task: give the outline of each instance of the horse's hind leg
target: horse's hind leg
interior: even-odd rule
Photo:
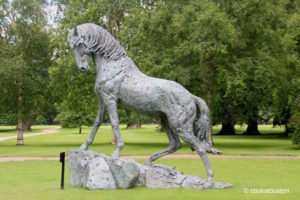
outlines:
[[[94,125],[91,133],[88,139],[85,143],[81,145],[80,149],[83,150],[87,150],[89,145],[92,144],[93,141],[98,130],[98,129],[102,123],[105,113],[105,107],[101,98],[99,99],[98,112],[96,118],[94,122]]]
[[[167,148],[160,152],[152,155],[150,157],[147,161],[146,164],[147,166],[151,166],[153,161],[157,160],[159,158],[172,153],[179,149],[181,146],[180,140],[179,139],[177,135],[172,132],[169,126],[167,119],[164,117],[162,117],[161,124],[164,129],[165,130],[169,140],[169,144],[168,148]]]
[[[207,175],[207,179],[210,183],[212,181],[213,177],[213,171],[207,156],[205,147],[203,147],[196,137],[194,135],[192,131],[190,132],[180,132],[179,130],[178,134],[182,139],[194,149],[195,149],[201,158],[205,167]]]

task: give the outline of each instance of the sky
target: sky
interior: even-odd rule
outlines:
[[[44,5],[44,13],[45,11],[47,21],[49,26],[53,27],[57,27],[58,25],[57,21],[62,17],[62,12],[60,12],[61,6],[53,1],[49,0],[47,0],[47,3],[45,7]]]

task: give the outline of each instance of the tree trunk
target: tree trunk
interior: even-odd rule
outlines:
[[[285,125],[285,133],[284,131],[283,136],[288,137],[289,135],[289,130],[287,122]]]
[[[141,122],[139,119],[138,122],[134,122],[130,121],[132,122],[129,121],[127,124],[126,129],[132,129],[141,128]]]
[[[260,134],[258,130],[258,124],[256,120],[248,120],[248,125],[247,130],[242,134],[247,135],[258,135]]]
[[[132,120],[131,117],[129,117],[129,120],[128,120],[127,124],[126,129],[132,129],[141,128],[142,123],[141,122],[141,118],[139,113],[137,113],[137,117],[136,119],[135,114]],[[130,111],[128,114],[128,116],[131,116],[130,115]]]
[[[156,131],[158,132],[162,132],[161,133],[165,132],[165,131],[164,127],[160,124],[156,127]]]
[[[27,122],[23,123],[23,128],[24,126],[23,130],[26,131],[31,131],[31,125],[32,125],[31,121],[25,121]]]
[[[18,84],[18,126],[19,128],[17,130],[17,141],[16,145],[24,145],[23,132],[24,132],[23,127],[23,119],[22,112],[23,100],[22,91],[23,93],[22,88],[22,84]]]
[[[18,122],[18,126],[22,128],[19,128],[17,131],[17,141],[16,145],[24,145],[23,132],[23,123],[22,119],[19,119]]]
[[[82,126],[80,126],[79,129],[79,134],[82,134]]]
[[[37,114],[35,112],[31,111],[32,112],[29,112],[26,122],[25,121],[25,126],[23,127],[25,127],[24,131],[31,131],[31,127],[34,122],[35,122],[36,116]]]
[[[235,135],[235,133],[234,124],[230,122],[228,123],[222,123],[222,127],[219,133],[217,134],[220,135]]]
[[[134,129],[141,128],[141,124],[139,123],[127,123],[126,129]]]
[[[19,123],[19,120],[16,126],[16,130],[20,130],[22,128],[24,133],[26,131],[31,131],[32,129],[31,130],[32,123],[29,121],[25,121],[24,123],[22,119],[22,123]],[[22,124],[22,127],[19,127],[21,126]]]
[[[209,142],[212,146],[214,145],[213,140],[213,133],[212,124],[213,126],[212,120],[212,116],[211,112],[210,112],[209,119],[209,124],[210,128],[209,135]],[[209,105],[211,105],[212,92],[209,90],[207,95],[207,99],[206,103],[209,108]],[[210,111],[210,108],[209,110]]]

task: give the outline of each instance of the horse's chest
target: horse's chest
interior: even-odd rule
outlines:
[[[106,71],[105,69],[98,75],[100,76],[97,76],[95,85],[95,89],[97,93],[119,93],[120,87],[123,80],[124,75],[124,71],[122,69],[118,70],[111,70],[107,69]]]

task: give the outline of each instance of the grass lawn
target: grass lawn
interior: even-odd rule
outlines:
[[[173,199],[171,200],[181,199],[281,199],[295,200],[300,199],[300,191],[299,172],[300,160],[290,159],[211,159],[212,165],[215,172],[215,180],[218,181],[230,182],[234,184],[233,188],[221,190],[204,190],[186,189],[182,188],[178,189],[148,189],[144,187],[140,187],[128,190],[96,191],[90,191],[76,187],[71,187],[69,184],[68,170],[66,170],[66,185],[64,191],[59,190],[60,184],[60,172],[61,168],[59,161],[34,161],[16,162],[0,163],[0,199],[44,199],[106,199],[131,199],[129,200],[140,199],[144,200],[151,199]],[[186,174],[199,175],[205,178],[205,173],[202,165],[199,159],[165,159],[156,162],[163,164],[172,165],[181,170]],[[244,193],[245,188],[252,189],[289,189],[289,194],[270,194]]]
[[[172,189],[149,189],[142,187],[129,190],[95,191],[90,191],[69,185],[68,169],[66,176],[66,186],[64,191],[59,190],[61,164],[57,161],[33,161],[0,163],[0,199],[97,199],[152,199],[230,199],[300,199],[299,180],[300,159],[224,159],[210,158],[215,174],[215,180],[234,183],[234,188],[221,190],[214,190]],[[226,154],[269,155],[300,155],[299,147],[292,145],[290,139],[271,133],[279,133],[284,130],[277,128],[273,129],[267,126],[260,127],[263,136],[245,136],[241,135],[229,136],[214,136],[215,146]],[[61,129],[56,134],[36,136],[24,139],[25,146],[15,146],[16,138],[0,142],[0,156],[58,156],[59,152],[77,148],[86,140],[92,128],[85,127],[82,134],[78,135],[78,129]],[[156,125],[145,125],[140,129],[132,129],[128,130],[121,126],[121,130],[125,143],[125,148],[121,155],[140,154],[148,155],[159,151],[169,145],[164,133],[155,132]],[[186,174],[199,175],[205,178],[205,172],[200,159],[162,159],[155,162],[175,166]],[[111,126],[102,126],[97,135],[94,143],[90,149],[103,153],[110,154],[116,146],[111,145]],[[271,194],[245,193],[245,188],[250,189],[289,189],[289,194]],[[0,127],[0,134],[15,135],[15,132],[7,127]],[[185,145],[176,153],[192,153],[189,146]],[[38,132],[50,126],[36,126],[33,131]],[[236,127],[239,134],[247,127]],[[215,126],[214,133],[219,130],[221,126]],[[145,160],[139,160],[142,164]]]
[[[36,136],[24,139],[25,146],[15,146],[16,139],[11,139],[6,141],[0,142],[0,156],[57,156],[59,152],[77,148],[88,138],[91,128],[84,127],[81,135],[78,134],[78,129],[60,129],[58,134]],[[299,147],[291,144],[290,138],[285,138],[280,135],[269,134],[273,128],[269,127],[259,127],[268,133],[258,136],[245,136],[241,135],[227,136],[221,136],[215,135],[214,138],[215,147],[221,150],[225,154],[260,155],[300,155]],[[121,155],[131,155],[135,154],[146,155],[152,154],[157,152],[168,146],[168,141],[165,134],[155,131],[156,125],[145,125],[140,129],[131,129],[127,130],[124,125],[120,127],[125,143],[125,147]],[[89,148],[102,153],[111,154],[116,146],[111,145],[111,126],[102,126],[98,132],[94,142]],[[185,143],[182,148],[175,153],[192,153],[189,147]],[[281,130],[275,127],[274,132],[278,132]],[[214,131],[217,132],[219,127],[214,127]],[[42,131],[37,126],[34,130]]]

